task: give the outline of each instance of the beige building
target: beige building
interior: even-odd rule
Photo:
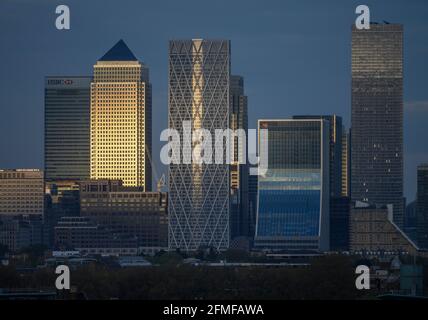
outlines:
[[[124,185],[143,187],[145,191],[151,190],[151,166],[149,158],[151,151],[151,87],[149,82],[148,69],[144,64],[140,63],[121,39],[117,44],[106,53],[94,66],[94,77],[91,86],[91,101],[90,132],[91,138],[90,173],[91,179],[118,179],[123,181]]]
[[[43,215],[44,209],[44,184],[43,171],[35,169],[15,169],[11,170],[0,170],[0,215]]]
[[[419,249],[412,241],[392,220],[393,213],[391,205],[385,206],[370,205],[362,202],[357,202],[351,207],[350,220],[350,252],[357,252],[377,254],[383,253],[419,254]]]

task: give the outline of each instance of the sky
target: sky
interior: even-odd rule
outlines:
[[[153,154],[159,175],[167,170],[159,161],[159,152],[164,143],[159,141],[160,132],[167,127],[168,40],[200,38],[230,39],[232,49],[232,74],[243,75],[249,110],[249,128],[255,128],[258,118],[288,118],[295,114],[337,114],[343,117],[345,125],[349,128],[351,108],[351,26],[356,20],[355,8],[361,3],[369,6],[372,20],[404,24],[404,153],[405,195],[411,202],[416,196],[416,165],[428,161],[428,144],[425,140],[428,136],[428,62],[428,2],[424,0],[378,0],[374,1],[332,0],[262,0],[159,0],[155,1],[107,0],[0,0],[0,168],[43,168],[44,88],[44,77],[50,75],[58,76],[91,75],[93,66],[100,57],[120,39],[125,41],[138,59],[149,67],[153,91]],[[68,4],[71,15],[71,30],[56,30],[56,5]]]

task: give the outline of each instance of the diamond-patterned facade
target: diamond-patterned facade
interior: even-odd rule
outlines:
[[[183,121],[191,121],[192,131],[203,128],[211,133],[214,147],[215,130],[229,128],[229,92],[230,70],[230,42],[225,40],[197,40],[170,40],[169,49],[169,128],[177,130],[183,138]],[[169,248],[173,250],[178,248],[184,251],[193,251],[202,248],[212,247],[218,250],[226,250],[229,246],[229,164],[184,164],[180,164],[171,164],[169,168]],[[192,152],[190,148],[185,149],[182,144],[181,157]],[[224,156],[227,148],[224,144],[223,152]]]

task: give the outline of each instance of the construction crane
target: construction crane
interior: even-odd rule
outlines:
[[[155,164],[152,160],[152,156],[151,155],[148,146],[147,148],[147,144],[145,144],[145,149],[147,153],[148,158],[152,168],[152,172],[154,173],[155,179],[157,182],[157,190],[158,192],[162,192],[162,188],[166,186],[166,181],[165,174],[162,174],[161,178],[159,179],[158,171],[157,170]]]

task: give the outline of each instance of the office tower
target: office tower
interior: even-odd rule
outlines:
[[[12,170],[0,170],[0,215],[38,215],[43,217],[44,207],[44,182],[43,171],[36,169],[14,169]]]
[[[90,89],[91,77],[70,77],[46,77],[45,82],[45,148],[44,152],[45,170],[45,177],[47,181],[63,179],[68,179],[77,180],[89,178],[90,170]]]
[[[234,137],[235,141],[234,146],[234,158],[230,168],[231,180],[230,179],[231,187],[231,217],[230,221],[231,235],[231,239],[239,237],[250,237],[250,220],[248,202],[248,178],[249,174],[248,161],[244,161],[244,163],[239,163],[239,154],[247,156],[248,134],[248,121],[247,98],[244,94],[244,77],[232,75],[230,81],[230,96],[231,100],[230,119],[230,130],[244,130],[245,134],[245,146],[239,143],[237,135]]]
[[[342,132],[342,159],[341,164],[342,176],[342,180],[341,193],[342,197],[350,197],[350,151],[351,147],[350,142],[350,131],[349,133],[343,125]]]
[[[350,204],[350,198],[341,196],[339,197],[332,197],[330,200],[330,251],[349,251],[349,226]]]
[[[259,150],[268,149],[268,168],[265,175],[260,175],[258,179],[258,206],[255,245],[256,249],[277,251],[310,252],[328,251],[329,247],[329,176],[330,130],[328,121],[321,119],[293,119],[291,120],[259,120],[258,126],[259,132]],[[268,129],[267,139],[260,134],[260,129]]]
[[[351,199],[378,204],[393,204],[394,220],[399,227],[403,227],[403,26],[395,24],[371,24],[369,30],[359,30],[353,25],[352,32],[352,132],[351,165]]]
[[[417,171],[417,202],[416,206],[417,214],[417,242],[419,247],[426,249],[428,249],[428,164],[423,164],[418,166]]]
[[[91,123],[90,127],[91,137],[90,179],[116,179],[123,180],[125,186],[142,186],[146,192],[151,190],[151,88],[149,81],[149,71],[146,65],[139,62],[124,42],[121,40],[116,44],[94,65],[94,76],[91,86]]]
[[[168,201],[166,193],[156,192],[144,192],[144,187],[135,187],[123,186],[121,181],[115,180],[89,180],[80,182],[80,210],[81,216],[89,217],[97,224],[108,229],[115,236],[122,238],[136,238],[136,245],[145,253],[153,253],[162,250],[166,250],[168,245]]]
[[[329,146],[330,158],[330,169],[329,167],[330,175],[330,195],[333,197],[338,197],[341,195],[342,183],[342,128],[343,130],[342,121],[342,117],[335,115],[299,115],[297,116],[293,116],[293,119],[323,119],[329,122],[330,132]]]
[[[393,214],[393,205],[379,205],[366,203],[358,201],[351,204],[350,225],[350,251],[359,253],[372,255],[395,254],[401,254],[405,253],[414,255],[417,254],[418,248],[412,240],[394,223],[392,218]]]
[[[230,88],[230,42],[226,40],[210,40],[195,39],[191,40],[174,40],[169,42],[169,128],[177,130],[182,138],[184,122],[190,124],[192,132],[199,129],[205,129],[215,138],[215,129],[224,130],[229,128]],[[200,162],[198,157],[194,157],[190,164],[187,158],[193,151],[183,145],[183,154],[180,164],[173,163],[169,164],[169,211],[170,215],[169,236],[169,246],[170,250],[179,249],[186,251],[192,251],[208,247],[223,251],[229,247],[230,230],[229,223],[230,165],[225,162],[226,146],[224,142],[223,147],[223,162],[208,164]],[[193,142],[194,148],[200,144],[200,138]]]

